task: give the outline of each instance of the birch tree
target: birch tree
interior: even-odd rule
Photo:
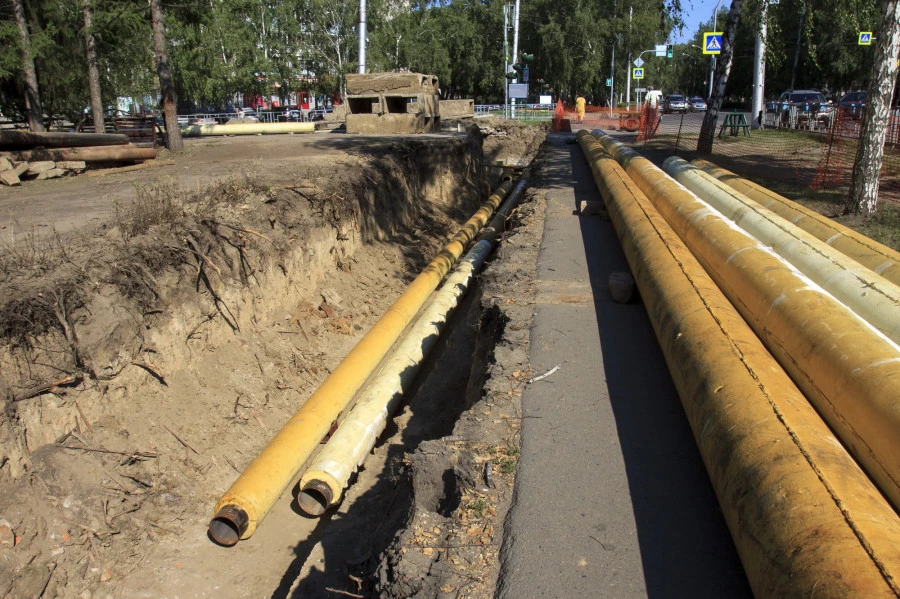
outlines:
[[[854,166],[849,194],[844,211],[870,215],[876,211],[878,200],[879,177],[883,160],[883,150],[893,93],[896,83],[900,50],[900,0],[885,0],[882,4],[882,13],[879,27],[875,30],[875,56],[867,96],[867,103],[862,124],[859,143]]]
[[[721,53],[718,58],[715,75],[713,92],[702,124],[697,146],[697,151],[702,154],[711,154],[715,135],[715,127],[724,97],[733,59],[734,42],[741,11],[743,0],[732,0],[731,6],[723,32]]]

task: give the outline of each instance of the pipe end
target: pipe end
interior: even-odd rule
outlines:
[[[226,505],[218,511],[210,523],[208,530],[209,537],[215,542],[220,545],[228,547],[235,545],[247,529],[249,521],[247,513],[242,509],[232,505]]]
[[[333,493],[330,486],[323,482],[318,480],[309,480],[300,490],[297,495],[298,506],[306,513],[311,516],[320,516],[331,506],[334,499]]]

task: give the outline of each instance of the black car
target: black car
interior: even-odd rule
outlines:
[[[776,123],[782,126],[798,128],[802,126],[809,126],[821,124],[829,125],[833,107],[819,90],[789,90],[782,93],[777,102],[771,103],[768,109],[776,113]]]
[[[857,91],[855,92],[851,92],[843,96],[838,103],[839,110],[841,110],[852,118],[859,119],[866,105],[867,93],[866,91]]]

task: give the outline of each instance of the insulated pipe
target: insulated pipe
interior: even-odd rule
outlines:
[[[752,589],[757,597],[892,597],[896,592],[900,569],[900,519],[859,468],[687,248],[624,171],[586,131],[577,133],[646,307]]]
[[[900,348],[805,276],[669,177],[649,161],[606,135],[601,135],[598,140],[618,161],[687,245],[752,328],[894,505],[900,508]]]
[[[190,125],[180,127],[181,134],[188,137],[205,136],[246,135],[304,133],[310,133],[315,132],[315,123],[311,122],[257,123],[216,124],[212,125]]]
[[[28,150],[36,147],[53,148],[63,148],[92,146],[125,145],[129,143],[129,139],[125,134],[103,133],[36,132],[9,130],[0,131],[0,150]]]
[[[402,294],[252,462],[217,503],[214,516],[209,526],[209,537],[223,545],[230,546],[251,535],[331,428],[356,393],[371,374],[464,250],[466,245],[476,236],[509,192],[513,184],[508,181],[500,186],[412,282]]]
[[[365,461],[405,393],[416,378],[420,366],[437,341],[452,312],[467,291],[470,282],[492,250],[499,232],[503,230],[507,216],[520,201],[528,182],[524,178],[515,188],[477,242],[461,261],[419,316],[334,434],[301,478],[297,497],[298,505],[309,515],[318,516],[340,501],[352,475]]]
[[[156,150],[150,147],[140,147],[127,144],[123,145],[93,146],[64,148],[53,148],[5,152],[0,152],[0,157],[6,157],[18,161],[74,161],[97,162],[136,161],[155,159],[157,155]]]
[[[776,193],[705,160],[697,159],[690,163],[738,191],[853,259],[895,284],[900,285],[900,253]]]
[[[900,288],[762,206],[677,156],[664,160],[663,169],[673,178],[775,252],[896,343],[900,343]]]

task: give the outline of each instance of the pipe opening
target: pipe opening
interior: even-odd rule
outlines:
[[[217,543],[224,546],[235,546],[247,528],[249,519],[245,511],[239,508],[232,506],[224,506],[216,515],[210,523],[208,533],[211,539]]]
[[[333,495],[330,487],[326,484],[316,480],[311,480],[302,488],[297,495],[298,504],[303,511],[312,516],[321,516],[330,506],[333,499]]]

